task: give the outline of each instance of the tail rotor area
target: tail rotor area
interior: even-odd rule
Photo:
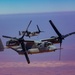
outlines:
[[[4,51],[4,47],[1,39],[0,37],[0,52],[3,51]]]

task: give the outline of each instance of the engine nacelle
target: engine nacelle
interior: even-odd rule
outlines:
[[[10,40],[6,42],[6,46],[18,46],[19,44],[19,42],[17,40],[13,39]]]
[[[49,45],[51,46],[48,46],[48,50],[51,51],[58,49],[53,45]]]

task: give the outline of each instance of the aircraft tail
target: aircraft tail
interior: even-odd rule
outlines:
[[[19,36],[21,36],[21,31],[19,31]]]
[[[1,39],[0,37],[0,51],[4,51],[4,47]]]
[[[37,24],[37,28],[40,33],[41,31],[38,25]]]
[[[37,24],[37,28],[39,33],[44,32],[43,30],[42,32]]]

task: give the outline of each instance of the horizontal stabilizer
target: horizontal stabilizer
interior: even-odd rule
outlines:
[[[0,40],[0,51],[4,51],[4,47],[1,39]]]

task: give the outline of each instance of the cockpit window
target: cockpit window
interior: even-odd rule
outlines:
[[[44,45],[46,47],[50,45],[52,45],[52,43],[50,42],[45,42]]]

